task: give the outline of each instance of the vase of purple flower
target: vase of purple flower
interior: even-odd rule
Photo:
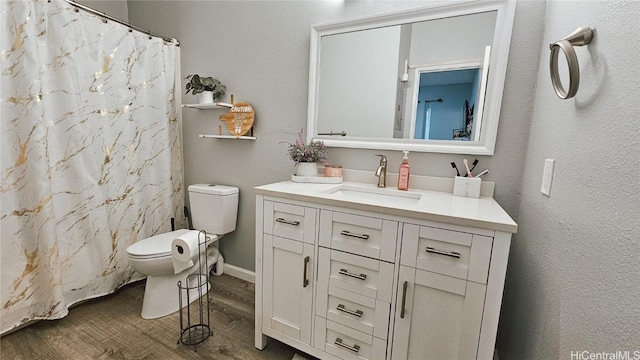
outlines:
[[[306,144],[303,138],[303,130],[301,129],[295,142],[288,143],[288,152],[289,156],[294,162],[296,166],[296,176],[318,176],[317,163],[323,163],[327,158],[327,151],[326,147],[322,141],[313,141]]]

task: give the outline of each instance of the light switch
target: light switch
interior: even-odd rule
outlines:
[[[545,161],[542,180],[541,191],[545,196],[550,196],[550,193],[553,175],[554,170],[555,160],[553,159],[545,159]]]

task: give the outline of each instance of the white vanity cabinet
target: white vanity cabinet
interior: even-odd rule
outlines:
[[[263,349],[269,336],[314,356],[323,359],[492,359],[496,335],[511,235],[518,227],[493,199],[455,199],[452,195],[423,191],[417,204],[404,207],[386,205],[375,200],[354,202],[335,200],[326,195],[332,185],[307,185],[285,182],[256,187],[256,348]],[[442,212],[446,209],[463,208],[464,216],[455,211]],[[437,206],[438,213],[428,206]]]
[[[392,359],[475,359],[477,354],[493,237],[412,224],[404,224],[398,286]]]
[[[277,202],[267,201],[264,204],[264,226],[262,255],[263,263],[263,284],[262,321],[263,325],[286,336],[306,344],[311,344],[313,291],[313,283],[315,264],[314,248],[316,229],[317,209]]]

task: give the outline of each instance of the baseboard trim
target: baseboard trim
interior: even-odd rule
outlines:
[[[230,276],[232,276],[246,281],[255,284],[255,272],[247,270],[243,268],[225,263],[224,266],[224,273]]]

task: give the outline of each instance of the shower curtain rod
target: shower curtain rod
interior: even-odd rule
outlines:
[[[180,42],[176,39],[165,37],[161,35],[153,33],[150,31],[136,26],[118,19],[107,14],[96,10],[84,5],[75,2],[71,0],[63,0],[66,2],[75,7],[83,10],[106,19],[119,23],[139,32],[155,37],[163,39],[163,40],[171,43],[175,40],[177,42],[176,46],[180,46]],[[48,1],[51,2],[51,0]]]

